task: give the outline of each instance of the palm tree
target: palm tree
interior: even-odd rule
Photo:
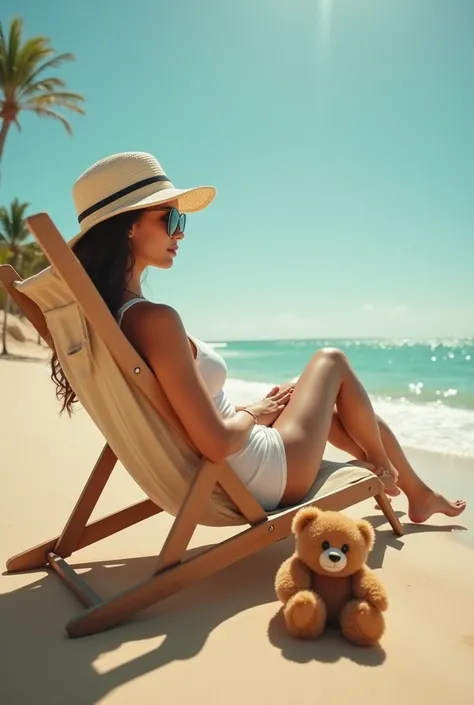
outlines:
[[[23,260],[29,261],[34,255],[38,248],[37,244],[33,241],[27,242],[31,235],[25,223],[25,213],[29,205],[28,203],[21,203],[16,198],[11,204],[9,210],[4,207],[0,208],[0,251],[3,252],[2,259],[9,262],[15,269],[20,268]],[[2,349],[1,355],[7,355],[6,339],[7,335],[7,318],[10,306],[10,298],[7,294],[4,299],[3,314]]]
[[[26,244],[23,248],[23,255],[21,264],[21,268],[19,272],[24,279],[33,276],[51,265],[38,243],[33,241]]]
[[[44,75],[48,70],[57,68],[66,61],[74,60],[75,56],[70,53],[58,54],[50,45],[50,39],[39,36],[22,41],[23,21],[16,17],[11,23],[7,40],[0,21],[0,116],[2,123],[0,130],[0,161],[8,132],[13,122],[20,129],[19,114],[22,110],[31,111],[42,117],[50,117],[61,122],[69,134],[72,134],[72,128],[68,121],[56,108],[65,108],[77,113],[85,114],[80,104],[84,99],[81,95],[65,91],[66,85],[64,81],[56,76]]]

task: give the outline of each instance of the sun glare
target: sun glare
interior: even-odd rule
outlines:
[[[317,5],[318,14],[317,19],[317,34],[318,44],[323,52],[326,53],[329,48],[331,36],[332,12],[333,10],[334,0],[318,0]]]

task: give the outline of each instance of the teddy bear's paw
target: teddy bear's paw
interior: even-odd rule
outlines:
[[[342,632],[347,639],[352,643],[359,646],[373,646],[378,644],[385,630],[385,621],[381,612],[366,601],[362,600],[353,600],[345,605],[340,617],[340,623]]]
[[[284,609],[284,615],[287,628],[289,633],[293,636],[306,639],[315,639],[323,632],[326,621],[326,608],[322,599],[313,592],[304,590],[306,591],[300,591],[289,600]]]

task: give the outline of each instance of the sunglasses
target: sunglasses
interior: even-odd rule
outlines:
[[[171,238],[177,231],[183,233],[184,233],[186,224],[186,214],[180,213],[177,209],[173,207],[169,212],[167,222],[168,234]]]

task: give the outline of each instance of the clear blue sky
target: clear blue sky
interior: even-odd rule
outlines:
[[[189,331],[205,339],[342,336],[439,336],[474,335],[474,0],[212,0],[86,0],[76,3],[53,0],[3,0],[0,17],[4,25],[17,13],[25,19],[25,35],[47,34],[57,51],[74,51],[78,60],[60,71],[71,89],[85,95],[87,116],[72,117],[74,136],[70,138],[59,124],[27,115],[21,117],[22,133],[10,132],[2,167],[1,202],[8,203],[16,196],[31,204],[30,212],[48,210],[67,240],[78,231],[70,190],[76,177],[93,162],[113,152],[132,150],[154,152],[177,187],[213,183],[219,192],[210,209],[188,218],[188,232],[173,270],[148,272],[146,295],[177,307]]]

